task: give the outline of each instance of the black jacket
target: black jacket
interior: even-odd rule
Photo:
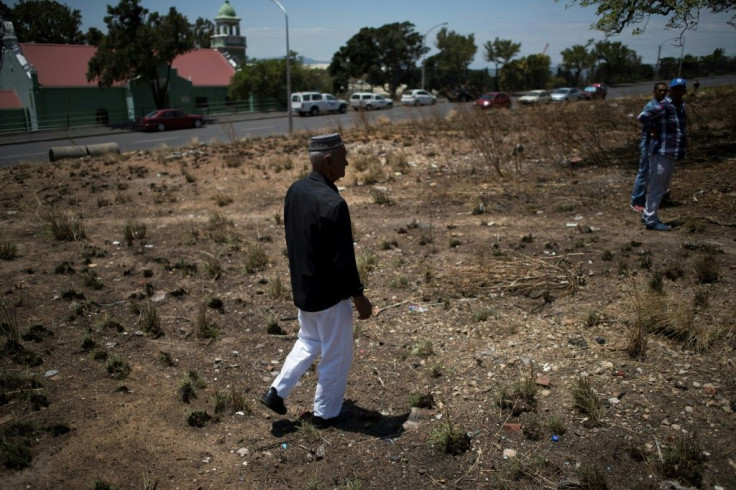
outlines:
[[[347,204],[339,194],[336,186],[319,173],[313,171],[309,176],[292,184],[286,194],[284,210],[285,227],[293,296],[295,305],[302,310],[310,312],[320,311],[333,306],[344,299],[363,294],[363,288],[356,266],[350,217]]]

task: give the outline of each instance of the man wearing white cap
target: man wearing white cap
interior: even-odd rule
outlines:
[[[353,353],[352,303],[357,310],[359,319],[370,318],[373,306],[364,295],[354,255],[352,229],[348,207],[334,183],[345,175],[347,151],[339,133],[311,137],[308,146],[309,157],[313,171],[307,177],[292,184],[285,196],[284,219],[294,304],[299,308],[298,315],[300,327],[296,343],[284,362],[282,369],[261,401],[268,408],[281,415],[288,413],[284,401],[317,356],[322,356],[317,368],[318,378],[311,420],[319,429],[333,424],[340,415]]]
[[[675,78],[669,84],[669,95],[654,107],[645,110],[637,117],[642,125],[642,130],[653,135],[650,148],[650,163],[648,188],[645,206],[642,216],[642,220],[648,230],[665,231],[671,230],[671,226],[662,223],[657,214],[662,198],[669,187],[674,170],[675,162],[684,158],[687,144],[686,131],[687,120],[683,98],[686,92],[686,81],[681,78]]]

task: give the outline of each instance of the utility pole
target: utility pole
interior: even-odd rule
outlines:
[[[288,15],[286,11],[279,1],[275,0],[270,0],[281,9],[285,16],[286,34],[286,62],[287,102],[288,122],[289,134],[291,135],[293,131],[293,125],[291,103],[291,87],[290,64],[289,32],[288,21]]]

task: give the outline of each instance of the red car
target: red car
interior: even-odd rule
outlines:
[[[199,128],[204,124],[204,120],[203,116],[194,114],[188,114],[176,109],[161,109],[152,112],[139,119],[136,124],[137,129],[144,131],[154,130],[161,131],[174,129],[193,128]]]
[[[502,107],[511,108],[511,100],[510,96],[506,93],[500,92],[489,92],[480,96],[475,102],[475,106],[481,108]]]
[[[607,94],[607,86],[603,83],[592,83],[587,85],[584,89],[580,94],[580,100],[588,100],[605,99]]]

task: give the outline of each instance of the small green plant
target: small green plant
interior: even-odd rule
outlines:
[[[428,340],[422,340],[416,342],[409,351],[409,355],[421,358],[427,358],[433,354],[434,354],[432,341]]]
[[[566,433],[566,427],[564,423],[563,419],[557,416],[550,416],[547,420],[547,427],[551,435],[556,435],[561,436]]]
[[[82,219],[78,216],[68,213],[64,213],[57,210],[48,210],[42,214],[42,218],[49,228],[54,238],[60,241],[76,241],[85,238],[85,233]]]
[[[664,275],[662,271],[657,269],[651,275],[649,281],[649,287],[652,292],[662,293],[663,289],[663,279]]]
[[[702,488],[705,469],[703,452],[697,439],[693,433],[688,435],[681,435],[672,445],[665,447],[662,453],[662,460],[661,465],[664,476],[676,478],[681,481],[698,488]]]
[[[128,362],[121,355],[113,354],[108,357],[107,362],[107,372],[115,379],[121,380],[126,378],[130,372],[130,367]]]
[[[539,416],[533,413],[528,415],[528,416],[522,425],[522,432],[528,439],[538,441],[544,436],[542,423]]]
[[[256,242],[248,245],[245,251],[245,260],[244,269],[247,274],[252,274],[263,270],[269,265],[269,259],[263,247],[260,243]]]
[[[266,322],[266,332],[270,335],[286,335],[286,333],[281,327],[276,316],[271,313],[267,313],[265,318]]]
[[[435,379],[441,377],[443,373],[444,369],[444,366],[440,363],[436,363],[429,367],[430,376]]]
[[[237,389],[235,386],[231,386],[230,400],[233,413],[234,412],[241,412],[245,414],[252,414],[252,408],[248,402],[242,390]]]
[[[232,404],[231,394],[218,391],[216,391],[213,396],[212,403],[213,401],[213,410],[215,415],[219,415],[226,411]]]
[[[368,254],[358,256],[356,260],[359,274],[361,281],[365,284],[367,283],[367,279],[370,274],[377,267],[378,263],[378,259],[375,254],[371,253],[366,253]]]
[[[529,243],[533,243],[534,239],[534,237],[530,232],[530,234],[522,236],[521,239],[521,243],[525,243],[523,244]]]
[[[195,320],[195,327],[198,338],[209,338],[216,339],[220,333],[215,326],[209,321],[207,311],[207,303],[201,303],[198,308]]]
[[[591,328],[599,324],[600,322],[600,316],[598,312],[593,310],[590,310],[584,321],[584,324],[586,328]]]
[[[147,471],[142,474],[142,490],[157,490],[158,486],[158,479],[155,478]]]
[[[4,305],[0,305],[0,334],[6,337],[7,343],[11,347],[20,345],[20,332],[18,316],[16,308],[11,308]]]
[[[218,280],[222,275],[224,271],[224,267],[220,259],[219,255],[207,254],[207,258],[205,259],[204,268],[205,273],[208,278],[214,281]]]
[[[448,246],[451,248],[456,248],[462,244],[462,242],[458,239],[456,238],[451,236],[448,240]]]
[[[297,430],[299,434],[304,440],[307,444],[314,444],[319,442],[323,439],[319,429],[316,428],[314,424],[307,420],[302,420]]]
[[[17,255],[17,245],[13,242],[3,238],[0,242],[0,259],[8,261],[13,260]]]
[[[204,410],[197,410],[191,412],[187,418],[187,422],[189,426],[201,428],[213,421],[213,417]]]
[[[476,310],[473,310],[472,315],[473,320],[475,323],[479,323],[487,321],[490,317],[497,317],[497,312],[495,309],[487,307],[482,307]]]
[[[595,393],[588,378],[584,376],[578,376],[573,383],[572,390],[576,408],[589,417],[589,422],[593,425],[597,424],[602,416],[603,412],[603,408],[600,400]]]
[[[83,340],[81,347],[82,351],[86,352],[90,351],[96,347],[97,345],[96,341],[88,335],[86,335]]]
[[[406,289],[409,285],[409,280],[405,275],[404,277],[403,275],[396,278],[394,278],[389,282],[389,286],[394,289]]]
[[[150,301],[145,301],[140,307],[140,318],[141,330],[153,338],[158,338],[164,335],[164,333],[161,327],[161,323],[159,315],[155,305]]]
[[[99,361],[103,361],[107,360],[109,356],[107,351],[103,350],[98,350],[93,353],[93,359]]]
[[[229,195],[225,194],[221,192],[217,192],[213,197],[214,200],[218,206],[222,207],[226,206],[230,204],[234,201],[232,197]]]
[[[118,487],[115,486],[99,478],[96,478],[93,485],[93,490],[117,490]]]
[[[373,199],[373,203],[384,206],[391,206],[395,203],[391,199],[386,192],[376,189],[372,189],[370,193]]]
[[[424,393],[412,393],[410,396],[409,403],[410,407],[424,408],[429,409],[433,408],[435,404],[433,395],[430,393],[422,394]]]
[[[362,481],[358,479],[352,480],[350,479],[346,479],[345,486],[344,488],[347,490],[362,490],[363,488]]]
[[[418,244],[422,246],[427,245],[433,243],[433,239],[431,235],[426,233],[422,233],[419,239]]]
[[[708,254],[697,260],[694,265],[695,274],[698,282],[702,284],[710,284],[718,281],[719,277],[719,265],[715,256]]]
[[[124,229],[124,239],[128,247],[132,246],[135,240],[141,240],[145,238],[147,229],[145,224],[137,222],[132,220],[128,220],[125,224]]]
[[[175,366],[175,362],[173,358],[170,353],[163,351],[161,351],[159,355],[159,359],[162,364],[166,366],[171,367]]]
[[[192,399],[197,398],[196,391],[193,383],[191,379],[187,378],[180,380],[178,391],[179,395],[181,399],[184,403],[190,403]]]
[[[187,375],[189,380],[193,383],[193,386],[197,389],[202,389],[206,387],[206,381],[199,375],[198,371],[194,370],[189,370]]]
[[[381,250],[390,250],[394,248],[398,248],[399,246],[397,240],[393,239],[389,240],[382,240],[380,246]]]
[[[464,430],[457,428],[448,420],[440,420],[429,436],[429,442],[432,446],[437,448],[448,454],[457,455],[466,452],[470,447],[470,438]]]
[[[581,484],[581,488],[592,490],[604,490],[608,489],[606,479],[605,472],[598,467],[588,464],[583,464],[578,468],[576,470],[576,474],[579,479]]]
[[[272,300],[278,300],[286,297],[288,293],[287,289],[279,276],[278,276],[268,282],[268,297]]]
[[[614,257],[614,256],[613,252],[609,250],[605,250],[602,254],[601,258],[603,262],[604,261],[612,261]]]
[[[100,279],[98,275],[94,272],[86,272],[82,274],[82,279],[85,286],[91,289],[96,290],[100,290],[104,288],[104,283]]]

